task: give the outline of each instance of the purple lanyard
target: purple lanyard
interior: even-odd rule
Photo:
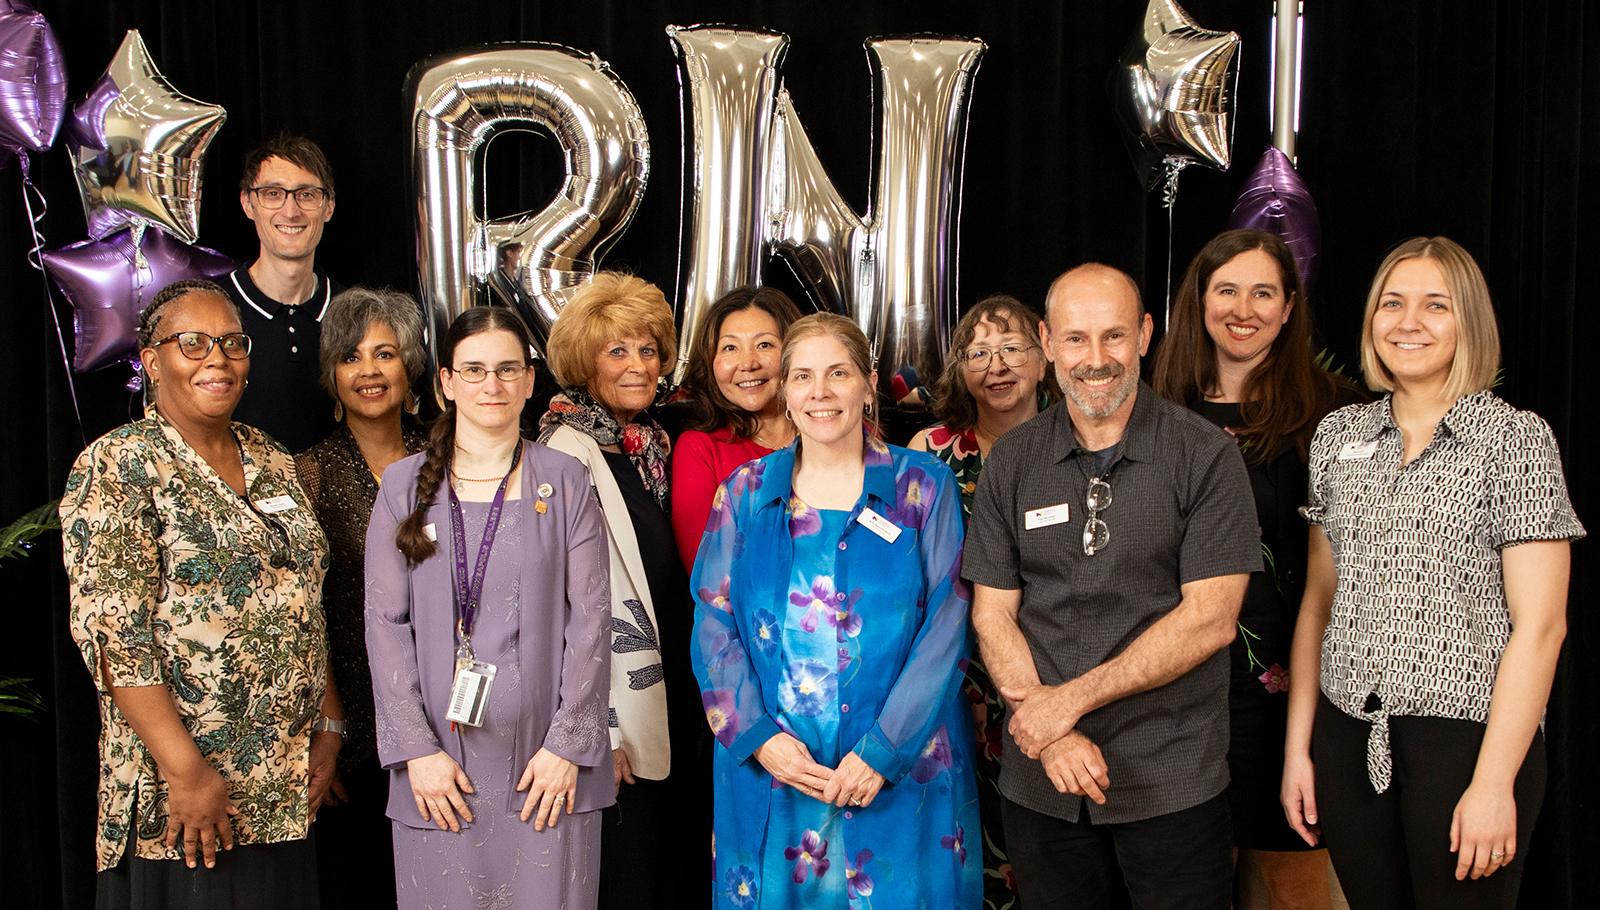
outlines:
[[[498,487],[490,508],[470,583],[467,572],[465,532],[461,505],[453,486],[448,484],[451,526],[454,560],[454,598],[458,622],[457,631],[460,643],[470,651],[470,637],[482,588],[488,560],[500,520],[508,485],[520,462],[523,447],[519,441],[510,468]]]

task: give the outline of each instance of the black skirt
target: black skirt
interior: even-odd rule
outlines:
[[[236,845],[232,851],[218,851],[215,868],[207,869],[202,864],[191,870],[183,861],[135,858],[133,844],[129,843],[119,864],[97,875],[96,910],[320,910],[316,852],[310,840],[303,839],[269,844]]]

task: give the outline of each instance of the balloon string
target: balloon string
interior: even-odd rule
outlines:
[[[1163,333],[1170,330],[1172,296],[1173,256],[1175,212],[1179,175],[1188,162],[1184,159],[1168,158],[1166,162],[1167,169],[1162,193],[1163,205],[1168,214],[1166,260],[1166,290]]]
[[[46,241],[39,228],[39,223],[47,213],[47,201],[43,194],[25,175],[23,181],[23,197],[25,210],[29,219],[33,242],[27,257],[29,264],[40,271],[41,284],[44,304],[52,319],[57,337],[70,398],[72,402],[81,444],[86,447],[87,443],[85,430],[69,356],[67,352],[58,311],[50,290],[50,282],[46,274],[42,260],[42,251]],[[37,195],[40,209],[36,216],[32,202],[32,195]]]

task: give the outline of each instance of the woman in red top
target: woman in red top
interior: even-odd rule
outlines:
[[[737,466],[790,444],[795,431],[777,395],[780,377],[779,358],[785,331],[801,315],[793,301],[781,291],[771,288],[744,287],[728,292],[711,307],[692,341],[686,376],[680,395],[688,405],[687,428],[674,445],[671,472],[671,520],[678,550],[686,570],[692,567],[710,511],[713,491]]]

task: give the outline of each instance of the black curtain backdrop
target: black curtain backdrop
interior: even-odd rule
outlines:
[[[1108,105],[1107,74],[1141,18],[1142,1],[1046,3],[614,2],[294,0],[37,0],[63,44],[74,101],[92,86],[128,28],[140,29],[162,71],[182,93],[225,106],[229,117],[208,154],[200,243],[248,260],[257,243],[235,200],[241,156],[267,133],[288,128],[321,141],[335,165],[339,201],[318,264],[343,282],[416,287],[404,76],[413,62],[442,51],[502,40],[542,40],[594,51],[610,62],[641,103],[653,145],[651,183],[635,221],[606,261],[671,287],[677,274],[681,162],[680,102],[666,25],[725,22],[780,29],[793,37],[784,75],[823,161],[850,203],[865,208],[873,111],[863,38],[926,31],[978,36],[990,44],[973,93],[961,236],[961,303],[1004,290],[1038,305],[1052,277],[1090,258],[1126,268],[1142,281],[1153,307],[1162,298],[1169,252],[1179,273],[1190,255],[1225,224],[1235,193],[1269,140],[1269,0],[1189,0],[1186,7],[1201,24],[1244,36],[1233,168],[1225,174],[1193,167],[1182,176],[1173,249],[1166,249],[1166,212],[1138,184]],[[1300,167],[1321,208],[1325,235],[1322,281],[1313,298],[1321,341],[1354,373],[1361,304],[1373,270],[1388,246],[1412,234],[1445,234],[1463,243],[1483,264],[1497,303],[1504,346],[1504,398],[1542,414],[1556,429],[1579,517],[1600,524],[1593,472],[1583,468],[1597,446],[1593,419],[1581,407],[1575,374],[1600,341],[1595,313],[1578,300],[1580,288],[1600,285],[1596,212],[1600,196],[1600,13],[1580,2],[1307,0]],[[91,683],[69,637],[58,543],[0,567],[7,616],[0,642],[0,676],[31,676],[50,708],[33,722],[0,715],[0,899],[8,907],[92,906],[97,720]],[[0,524],[60,493],[69,463],[83,445],[38,273],[26,265],[28,237],[16,167],[0,170],[0,272],[5,290],[0,406],[10,416],[0,446]],[[1591,907],[1600,893],[1593,827],[1598,724],[1585,709],[1600,691],[1600,673],[1581,656],[1600,646],[1600,619],[1571,608],[1568,643],[1549,708],[1550,784],[1527,868],[1522,907]],[[508,136],[488,153],[491,214],[540,207],[560,176],[553,142]],[[42,228],[52,248],[84,238],[83,221],[64,149],[37,157],[34,178],[50,203]],[[76,377],[89,440],[129,418],[125,368]],[[1593,544],[1576,545],[1571,606],[1594,602]],[[771,282],[790,287],[786,268],[773,267]]]

